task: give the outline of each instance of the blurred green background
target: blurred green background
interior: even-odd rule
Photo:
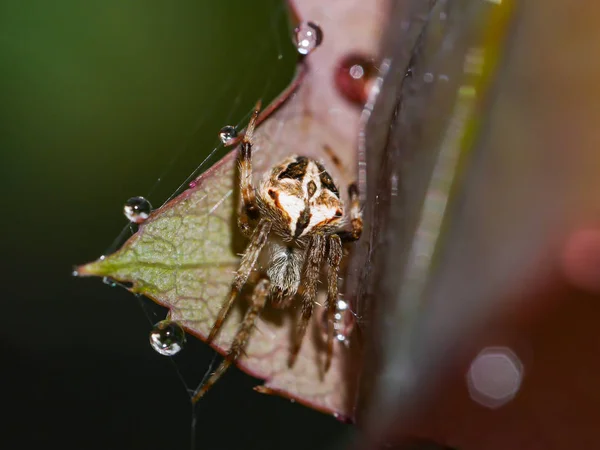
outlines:
[[[99,2],[1,0],[0,5],[0,182],[2,186],[2,295],[5,325],[1,328],[2,356],[2,400],[10,419],[2,423],[3,448],[32,448],[53,443],[67,449],[118,448],[189,448],[191,413],[187,394],[171,362],[152,351],[147,340],[150,325],[134,296],[123,290],[110,288],[98,279],[71,278],[71,266],[94,259],[107,251],[126,223],[121,211],[125,199],[137,195],[147,196],[156,208],[166,200],[218,144],[217,131],[225,124],[242,124],[258,97],[270,102],[290,81],[297,59],[289,37],[287,13],[283,1],[163,1],[125,2],[110,0]],[[232,370],[198,407],[197,448],[328,448],[346,428],[333,419],[280,398],[257,395],[251,389],[258,381]],[[202,344],[191,346],[196,349],[189,367],[202,375],[212,359],[212,352]],[[220,147],[209,165],[226,153]]]

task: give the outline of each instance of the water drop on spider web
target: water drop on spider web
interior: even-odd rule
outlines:
[[[320,27],[316,23],[310,22],[302,22],[294,31],[294,43],[299,54],[303,55],[307,55],[317,48],[321,44],[323,37],[323,33]]]
[[[219,133],[219,138],[224,145],[226,146],[230,144],[238,135],[236,127],[229,125],[222,127]]]
[[[119,286],[123,288],[128,289],[132,288],[133,284],[133,283],[125,281],[125,282],[118,281],[110,277],[106,276],[102,278],[102,282],[107,285],[113,288]]]
[[[168,320],[164,320],[155,324],[150,333],[149,340],[153,349],[160,354],[166,356],[173,356],[181,351],[186,341],[186,334],[182,327],[176,322]]]
[[[117,285],[117,283],[112,278],[108,277],[103,277],[102,280],[103,283],[111,287],[116,287]]]
[[[145,221],[149,216],[152,210],[152,207],[149,201],[143,197],[137,196],[128,199],[124,206],[124,213],[128,220],[133,223],[141,223]]]
[[[336,309],[333,320],[334,336],[334,340],[349,346],[350,343],[350,337],[354,324],[354,317],[349,305],[346,301],[340,298],[337,302]],[[328,325],[327,311],[323,309],[320,322],[323,335],[325,339],[328,332]]]
[[[158,354],[158,358],[171,365],[190,397],[194,394],[195,390],[212,371],[218,356],[212,349],[199,339],[187,333],[178,322],[169,320],[168,310],[141,295],[136,295],[139,304],[151,327],[149,339],[151,348]],[[169,358],[161,358],[162,355],[169,356]],[[163,320],[166,314],[168,318]],[[171,347],[169,349],[169,339]],[[207,363],[198,363],[203,361]]]

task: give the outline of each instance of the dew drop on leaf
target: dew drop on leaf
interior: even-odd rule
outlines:
[[[222,143],[226,146],[230,144],[238,135],[237,130],[234,126],[229,125],[222,127],[219,133],[219,137]]]
[[[149,201],[143,197],[139,196],[128,199],[124,206],[124,213],[128,220],[134,223],[141,223],[145,221],[149,216],[151,212],[152,207]]]
[[[181,351],[186,341],[186,334],[182,327],[176,322],[168,320],[164,320],[155,324],[149,336],[150,343],[153,349],[160,354],[166,356],[173,356]]]
[[[302,22],[294,31],[294,42],[298,52],[302,55],[308,55],[321,44],[323,37],[323,32],[319,26],[312,22]]]

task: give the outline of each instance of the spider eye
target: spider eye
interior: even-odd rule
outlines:
[[[305,176],[309,160],[305,157],[300,156],[295,159],[297,160],[287,165],[287,167],[278,175],[278,179],[287,179],[302,180]]]

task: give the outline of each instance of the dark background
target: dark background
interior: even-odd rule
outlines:
[[[223,125],[241,123],[259,96],[270,101],[291,80],[296,58],[289,36],[286,12],[282,1],[199,1],[195,0],[127,2],[109,0],[101,2],[1,0],[0,7],[0,183],[3,195],[1,214],[2,306],[0,390],[3,415],[0,436],[1,448],[37,448],[43,446],[84,449],[106,448],[189,449],[192,413],[188,395],[180,378],[196,381],[208,368],[214,354],[203,344],[189,343],[184,360],[175,365],[149,348],[150,323],[164,318],[164,310],[140,307],[140,301],[123,289],[110,287],[98,279],[71,278],[72,265],[92,260],[107,251],[126,223],[121,210],[126,198],[144,194],[158,207],[190,175],[217,144],[217,132]],[[256,394],[251,388],[259,382],[233,369],[197,407],[196,449],[279,449],[330,448],[348,429],[333,418],[278,398]],[[221,148],[211,162],[224,154]]]

